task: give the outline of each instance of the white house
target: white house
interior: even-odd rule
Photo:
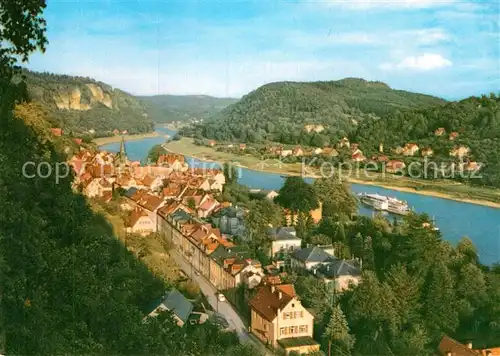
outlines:
[[[300,249],[301,247],[301,239],[296,236],[296,232],[294,227],[281,227],[277,228],[271,228],[269,231],[269,238],[272,240],[270,254],[272,257],[276,257],[279,253],[284,253],[288,254]]]

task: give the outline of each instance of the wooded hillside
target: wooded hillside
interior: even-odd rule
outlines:
[[[191,130],[185,130],[184,134],[199,136],[221,140],[237,140],[251,142],[259,142],[266,140],[293,144],[316,145],[328,143],[354,131],[361,122],[374,119],[400,109],[443,104],[443,100],[426,95],[394,90],[380,82],[370,82],[360,79],[348,78],[338,81],[316,82],[278,82],[265,85],[243,97],[239,102],[229,106],[204,124]],[[304,127],[309,124],[322,124],[325,128],[320,132],[305,132]]]
[[[160,123],[176,121],[185,121],[197,119],[205,119],[217,113],[229,105],[238,101],[238,99],[228,98],[219,98],[203,95],[157,95],[153,96],[138,96],[146,105],[149,111],[156,122]]]

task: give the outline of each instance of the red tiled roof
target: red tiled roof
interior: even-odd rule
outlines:
[[[445,335],[441,340],[438,347],[438,351],[441,356],[447,356],[450,351],[451,356],[478,356],[476,352],[466,346],[451,338]]]
[[[83,141],[81,138],[74,138],[73,140],[77,145],[81,145]]]
[[[293,298],[289,295],[285,293],[281,293],[281,300],[279,297],[279,293],[276,291],[272,292],[271,287],[267,286],[261,286],[258,291],[256,295],[250,300],[249,304],[252,309],[257,313],[264,318],[269,321],[273,321],[277,314],[278,309],[283,309]]]
[[[138,208],[137,208],[130,212],[130,213],[127,219],[125,219],[125,226],[128,227],[134,227],[141,217],[148,217],[148,216],[147,212],[142,209]]]
[[[146,194],[142,196],[138,202],[139,205],[145,208],[150,211],[154,211],[159,208],[159,206],[163,203],[163,199],[160,198],[156,196],[150,194]]]
[[[281,284],[283,285],[278,285],[276,288],[284,293],[285,293],[291,297],[296,297],[296,294],[295,289],[293,284]]]
[[[479,349],[473,350],[481,356],[500,356],[500,347],[492,347],[494,348]],[[488,353],[489,352],[491,353]]]
[[[104,192],[101,198],[100,199],[105,202],[107,203],[111,201],[113,196],[111,191],[107,191],[109,192]]]
[[[63,132],[64,131],[60,128],[51,128],[51,131],[54,136],[62,136]]]
[[[166,154],[164,155],[160,155],[158,159],[157,164],[160,165],[166,164],[171,165],[175,163],[177,161],[181,163],[183,163],[185,162],[185,158],[183,155],[175,154]]]

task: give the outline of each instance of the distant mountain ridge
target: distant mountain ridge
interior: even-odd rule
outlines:
[[[94,131],[97,136],[111,135],[113,130],[126,131],[132,134],[150,132],[155,128],[146,105],[139,99],[119,89],[114,88],[108,84],[84,77],[35,72],[24,70],[23,74],[26,78],[27,87],[30,98],[40,103],[47,112],[51,124],[55,127],[60,127],[77,135],[84,135]]]
[[[229,105],[238,101],[238,99],[232,98],[220,98],[204,95],[168,95],[140,96],[137,97],[145,102],[148,109],[152,114],[155,121],[159,123],[177,121],[186,121],[196,119],[204,119],[220,111]]]
[[[361,121],[378,118],[396,111],[411,108],[424,107],[444,104],[446,100],[427,95],[392,89],[385,83],[355,78],[348,78],[336,81],[308,82],[277,82],[264,85],[246,95],[239,101],[212,115],[210,120],[190,130],[185,130],[184,134],[199,136],[221,140],[236,140],[252,142],[273,141],[294,144],[300,143],[306,145],[312,144],[311,140],[315,139],[315,143],[326,143],[354,131]],[[304,132],[304,126],[311,124],[324,124],[325,130],[320,133]],[[319,140],[313,137],[320,136]]]

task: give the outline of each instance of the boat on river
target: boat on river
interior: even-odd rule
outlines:
[[[390,197],[377,194],[361,193],[357,195],[360,201],[364,204],[376,210],[383,211],[399,215],[406,215],[411,211],[407,203],[407,202],[399,200],[393,197]]]

